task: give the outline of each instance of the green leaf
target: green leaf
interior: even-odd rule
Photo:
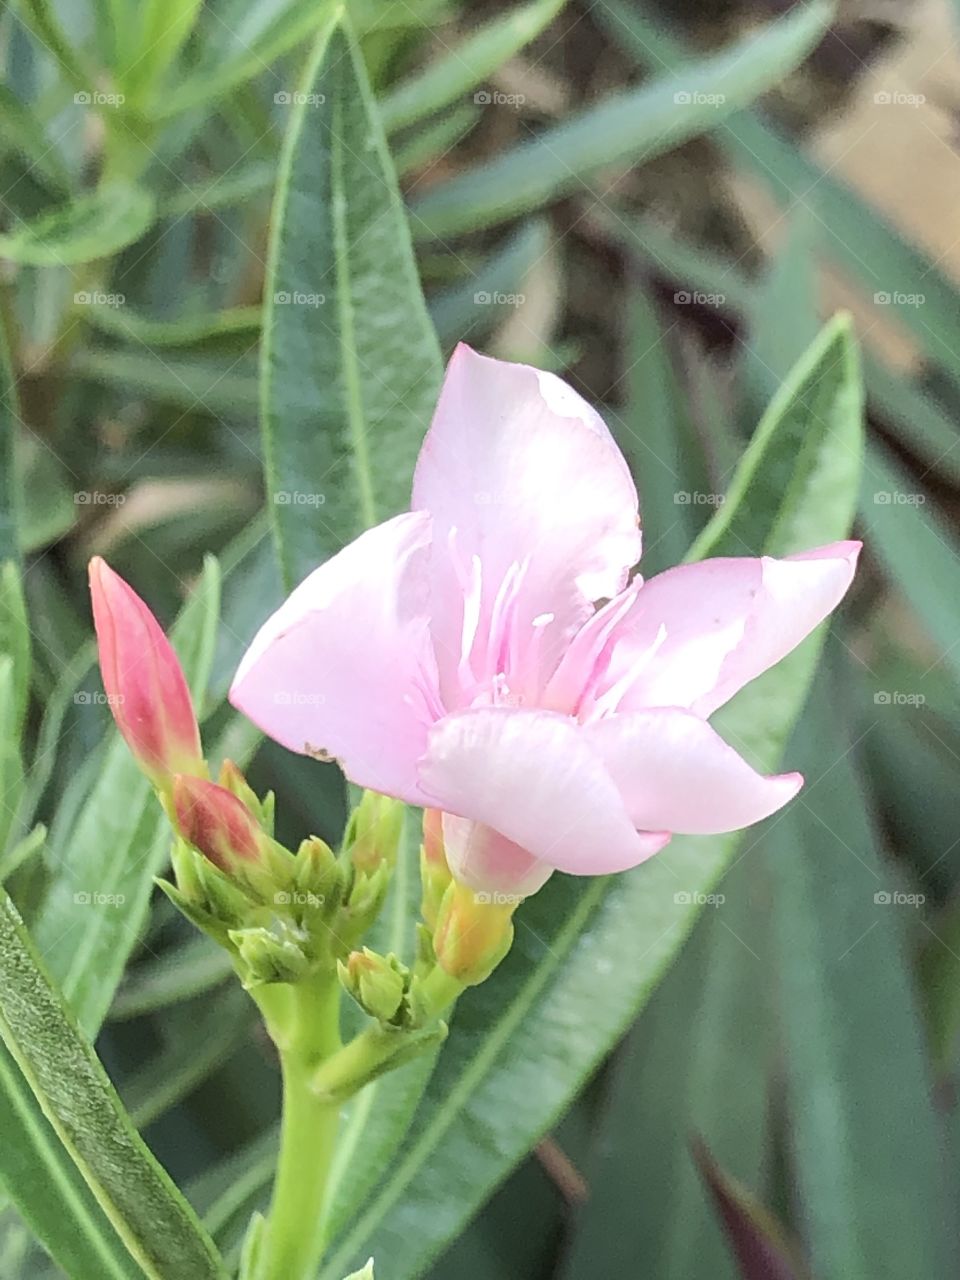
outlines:
[[[18,563],[20,554],[19,533],[21,510],[21,496],[17,465],[17,439],[20,420],[17,391],[9,354],[5,320],[0,316],[0,561],[12,560]]]
[[[20,0],[17,9],[18,14],[44,50],[53,58],[70,82],[81,91],[90,91],[97,83],[96,69],[89,64],[84,54],[73,44],[64,31],[52,0]]]
[[[183,1280],[184,1276],[222,1280],[227,1275],[214,1248],[189,1206],[135,1131],[91,1046],[61,1005],[57,995],[39,966],[32,945],[9,896],[0,888],[0,1034],[49,1121],[132,1256],[152,1280]]]
[[[168,347],[201,344],[209,340],[241,333],[255,333],[260,329],[261,311],[260,306],[238,306],[215,312],[185,316],[175,320],[155,320],[139,314],[126,307],[113,307],[106,305],[90,305],[76,313],[94,327],[106,333],[130,339],[146,347]]]
[[[280,6],[248,6],[240,22],[230,28],[231,46],[227,52],[218,49],[213,60],[194,69],[171,90],[164,90],[148,105],[151,119],[162,120],[209,103],[257,75],[313,33],[326,28],[339,17],[340,3],[324,0],[319,5],[305,4],[300,0],[289,0]],[[269,15],[264,25],[264,14]]]
[[[719,555],[783,554],[784,547],[807,548],[823,542],[819,510],[846,511],[845,525],[852,519],[862,459],[861,421],[863,396],[858,357],[849,320],[840,315],[824,328],[775,394],[736,470],[724,502],[691,549],[690,560]],[[778,512],[773,529],[768,524],[773,512]]]
[[[28,702],[31,670],[31,637],[19,569],[13,561],[9,560],[0,565],[0,654],[8,654],[11,660],[12,700],[11,730],[18,744],[21,735]]]
[[[121,1092],[123,1101],[136,1128],[142,1130],[194,1090],[233,1054],[248,1036],[257,1019],[255,1007],[238,983],[201,1003],[192,1003],[185,1008],[172,1011],[164,1021],[164,1046],[137,1072],[125,1079]],[[203,1042],[198,1045],[193,1031],[199,1019],[204,1028]]]
[[[496,327],[514,308],[516,295],[523,291],[525,279],[530,271],[547,253],[550,243],[550,228],[545,219],[535,219],[520,225],[469,277],[466,282],[449,288],[432,296],[429,303],[430,313],[442,341],[451,346],[462,340],[475,340]]]
[[[924,938],[919,959],[918,977],[934,1066],[939,1076],[946,1075],[952,1064],[960,1031],[960,912],[956,900],[952,902],[927,925],[928,936]]]
[[[504,63],[538,35],[564,7],[566,0],[533,0],[527,4],[492,20],[409,79],[391,90],[380,103],[380,114],[385,129],[390,132],[414,123],[460,99],[490,76]]]
[[[811,0],[761,31],[674,74],[660,76],[650,84],[612,96],[600,104],[448,182],[413,204],[414,232],[419,237],[445,237],[488,226],[537,207],[573,189],[586,186],[583,177],[617,161],[647,161],[710,129],[776,82],[800,62],[818,40],[831,16],[832,6],[822,0]]]
[[[69,1155],[50,1126],[20,1070],[4,1046],[0,1045],[0,1125],[5,1139],[0,1146],[0,1180],[33,1233],[67,1275],[108,1280],[141,1280],[143,1275],[100,1208]]]
[[[75,821],[56,824],[51,835],[53,880],[32,924],[33,935],[47,965],[86,1034],[95,1036],[108,1010],[125,965],[146,917],[153,880],[166,861],[170,838],[167,820],[146,779],[141,775],[121,737],[114,732],[91,791]],[[171,634],[195,697],[205,688],[213,653],[218,615],[220,580],[215,560],[209,559],[202,578]]]
[[[15,820],[23,789],[23,766],[20,748],[20,737],[16,723],[16,693],[12,660],[9,655],[0,654],[0,854],[5,850],[8,837]]]
[[[679,562],[696,535],[710,506],[699,505],[711,495],[702,446],[696,437],[671,358],[671,350],[656,303],[650,294],[639,288],[632,291],[628,303],[626,369],[624,376],[628,404],[611,423],[613,432],[628,461],[639,489],[642,521],[645,530],[644,563],[646,576]]]
[[[491,980],[467,993],[458,1006],[453,1028],[410,1135],[373,1197],[337,1240],[322,1271],[320,1280],[336,1280],[370,1253],[390,1259],[393,1280],[414,1278],[459,1229],[516,1161],[552,1123],[633,1018],[692,927],[702,895],[710,892],[741,838],[735,833],[722,838],[678,837],[663,854],[625,875],[579,883],[575,878],[555,877],[520,910],[515,948]],[[821,637],[815,634],[779,665],[751,684],[716,717],[718,730],[763,771],[774,770],[813,673]],[[850,417],[824,442],[822,466],[836,466],[847,478],[847,489],[829,488],[823,493],[791,485],[785,513],[766,512],[767,532],[761,543],[782,554],[808,548],[810,525],[817,527],[815,541],[831,541],[847,535],[858,479],[846,460],[858,450],[862,429],[856,392],[845,395]],[[856,381],[856,363],[848,362],[848,376]]]
[[[262,354],[262,417],[266,478],[281,573],[288,590],[328,553],[366,527],[407,507],[415,457],[433,409],[441,374],[440,353],[423,299],[395,177],[360,56],[351,37],[340,28],[322,35],[314,49],[285,141],[275,207],[266,292]]]
[[[833,712],[844,690],[824,684],[799,736],[797,758],[809,781],[796,806],[770,828],[762,846],[776,871],[775,933],[779,943],[788,1103],[792,1117],[793,1178],[801,1202],[812,1271],[823,1280],[894,1280],[905,1275],[944,1276],[957,1273],[956,1240],[948,1203],[956,1198],[945,1184],[939,1129],[908,962],[908,948],[918,906],[901,888],[896,871],[876,858],[877,836],[870,823],[853,763],[852,744]]]
[[[205,936],[192,936],[183,944],[143,961],[126,976],[110,1009],[110,1021],[121,1021],[159,1010],[204,993],[225,982],[234,972],[229,953]]]
[[[276,163],[256,160],[246,164],[238,164],[226,173],[213,176],[205,186],[190,186],[185,189],[180,181],[173,195],[161,198],[158,213],[161,218],[178,218],[185,213],[193,212],[206,213],[244,203],[272,188],[276,174]]]
[[[394,148],[394,161],[398,175],[403,177],[442,158],[467,135],[477,122],[482,108],[471,102],[461,104],[426,124]]]
[[[885,447],[875,442],[869,447],[861,497],[861,514],[865,527],[865,540],[888,571],[938,650],[931,667],[943,663],[956,681],[960,679],[960,646],[956,624],[956,576],[960,545],[955,534],[936,513],[928,493]]]
[[[139,350],[113,350],[87,349],[77,354],[73,366],[77,376],[151,397],[162,403],[181,407],[187,410],[214,414],[253,414],[257,402],[258,382],[254,374],[244,372],[246,364],[234,358],[226,359],[161,355]]]
[[[770,983],[769,878],[763,865],[745,851],[725,876],[679,956],[636,1023],[614,1064],[608,1100],[597,1118],[592,1156],[582,1169],[591,1193],[576,1219],[562,1280],[593,1280],[599,1270],[616,1275],[655,1275],[657,1280],[735,1280],[723,1233],[707,1200],[689,1149],[694,1136],[701,1133],[726,1167],[753,1186],[762,1176],[768,1108],[767,1087],[776,1041]]]
[[[136,47],[128,51],[127,66],[122,65],[117,68],[119,82],[138,105],[163,76],[190,35],[203,0],[143,0],[127,16],[127,25],[137,32]]]
[[[875,209],[766,122],[759,113],[752,110],[718,121],[717,139],[736,162],[763,183],[781,206],[789,209],[813,196],[822,252],[856,282],[867,297],[923,294],[922,306],[883,304],[885,316],[892,310],[932,359],[950,370],[955,381],[960,382],[960,357],[955,340],[956,315],[960,306],[960,291],[938,268],[933,259],[903,238]],[[680,71],[690,57],[661,21],[622,0],[605,0],[590,8],[597,21],[629,55],[658,75],[667,67]]]
[[[82,264],[116,253],[141,237],[154,222],[154,200],[147,190],[130,185],[115,183],[78,198],[72,203],[28,222],[23,222],[12,231],[0,236],[0,256],[21,264],[40,266],[69,266]]]
[[[0,85],[0,118],[3,122],[5,136],[4,141],[10,144],[31,167],[31,172],[41,177],[52,192],[62,195],[66,193],[70,184],[69,177],[63,165],[58,147],[51,144],[43,124],[30,107],[23,103],[7,85]]]

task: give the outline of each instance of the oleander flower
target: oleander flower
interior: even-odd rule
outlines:
[[[620,451],[597,413],[557,376],[484,357],[461,345],[450,362],[434,419],[417,461],[411,510],[367,531],[307,577],[256,635],[234,679],[230,700],[273,738],[293,751],[337,759],[349,779],[362,786],[442,813],[443,842],[453,876],[475,891],[528,895],[554,871],[596,875],[634,867],[662,849],[674,833],[720,833],[751,825],[783,807],[803,785],[799,773],[763,777],[715,732],[707,718],[737,691],[787,654],[838,604],[851,582],[860,543],[843,541],[786,558],[721,558],[670,569],[645,582],[630,573],[641,551],[637,492]]]

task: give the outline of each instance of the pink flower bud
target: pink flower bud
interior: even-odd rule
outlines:
[[[114,720],[141,768],[159,788],[168,788],[173,773],[198,774],[205,772],[198,726],[185,676],[173,649],[153,614],[132,588],[99,557],[92,558],[89,567],[90,588],[103,683]]]
[[[173,780],[172,798],[174,818],[180,834],[221,870],[229,873],[239,863],[260,863],[265,835],[253,816],[242,801],[222,786],[193,776],[176,775]]]

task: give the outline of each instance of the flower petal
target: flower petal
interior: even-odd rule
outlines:
[[[447,717],[431,729],[428,751],[420,766],[421,788],[431,796],[432,806],[490,827],[541,862],[574,874],[604,874],[632,867],[658,851],[669,839],[668,832],[637,832],[628,817],[616,786],[574,719],[550,712],[487,706]]]
[[[416,782],[416,762],[426,749],[428,726],[440,713],[427,615],[430,516],[408,512],[367,531],[305,579],[260,630],[241,662],[230,692],[231,702],[270,736],[295,752],[333,756],[354,783],[418,804],[424,802]]]
[[[802,786],[803,778],[797,773],[768,777],[759,774],[698,715],[678,708],[664,708],[613,716],[584,727],[584,733],[603,760],[618,788],[632,821],[639,827],[661,827],[680,834],[713,834],[737,830],[765,818],[786,804]]]
[[[435,548],[449,548],[450,556],[436,555],[434,573],[434,636],[443,689],[452,706],[457,688],[464,618],[465,581],[478,577],[479,606],[473,653],[487,652],[496,603],[509,573],[515,600],[508,623],[517,635],[531,641],[533,620],[540,619],[538,653],[514,653],[512,686],[537,679],[535,670],[551,674],[568,635],[588,617],[592,601],[618,593],[640,554],[637,493],[625,462],[603,421],[587,403],[556,376],[531,367],[482,357],[461,343],[450,361],[437,409],[417,463],[412,505],[433,515]]]
[[[622,712],[653,706],[684,706],[706,718],[744,686],[795,648],[839,603],[851,583],[861,543],[848,541],[817,548],[788,558],[718,558],[670,569],[645,582],[632,613],[624,620],[605,682],[608,689],[620,683],[624,691],[616,708]]]

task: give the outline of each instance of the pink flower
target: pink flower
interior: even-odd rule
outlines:
[[[118,728],[142,770],[157,787],[167,788],[174,773],[204,774],[199,730],[185,676],[173,649],[152,612],[131,587],[98,556],[89,563],[90,588],[102,678],[109,705]]]
[[[803,784],[799,774],[762,777],[706,721],[737,691],[792,650],[840,601],[851,582],[860,543],[836,543],[784,559],[723,558],[671,569],[645,583],[628,575],[641,554],[637,494],[625,462],[602,420],[573,390],[552,374],[484,358],[461,344],[451,361],[414,478],[412,510],[369,530],[309,576],[259,631],[237,672],[230,699],[269,735],[294,751],[333,756],[354,783],[442,812],[445,851],[455,877],[474,889],[515,895],[532,892],[556,869],[575,874],[609,873],[635,866],[663,848],[673,833],[719,833],[747,826],[783,807]]]

